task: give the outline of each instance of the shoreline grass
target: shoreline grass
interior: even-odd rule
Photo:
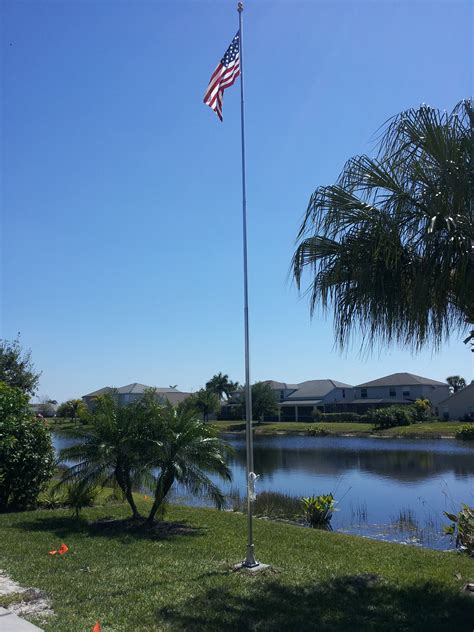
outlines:
[[[463,422],[455,421],[437,421],[413,424],[409,426],[401,426],[377,431],[373,423],[357,422],[266,422],[253,425],[255,435],[290,434],[308,435],[311,430],[321,430],[329,436],[382,437],[405,438],[455,438],[455,432],[463,426]],[[245,421],[216,421],[212,423],[218,427],[221,432],[240,433],[245,432]]]
[[[377,431],[373,423],[359,422],[307,422],[272,422],[254,423],[253,429],[256,435],[268,435],[287,434],[308,435],[310,430],[315,430],[319,429],[329,436],[380,437],[405,438],[426,438],[438,439],[455,438],[456,432],[466,423],[461,421],[436,421],[419,423],[408,426],[401,426]],[[90,429],[89,425],[83,425],[79,422],[73,422],[69,419],[47,418],[47,424],[51,431],[67,434],[78,429]],[[222,432],[229,433],[245,433],[245,421],[228,420],[210,422]]]
[[[88,632],[98,619],[104,632],[191,630],[210,632],[227,630],[364,631],[444,631],[471,632],[474,619],[474,600],[461,593],[462,586],[474,577],[474,560],[455,553],[444,553],[255,519],[255,539],[258,558],[272,565],[271,569],[255,576],[233,572],[233,565],[244,556],[246,536],[246,516],[213,510],[170,506],[165,524],[154,532],[131,528],[130,523],[116,522],[128,516],[126,507],[93,507],[84,511],[82,520],[73,519],[67,510],[36,511],[0,515],[1,568],[23,586],[39,588],[50,596],[55,617],[38,623],[47,632]],[[69,552],[61,558],[48,556],[49,550],[62,542],[69,546]],[[104,526],[96,522],[105,517],[115,520]],[[144,513],[146,503],[142,499],[139,504]]]

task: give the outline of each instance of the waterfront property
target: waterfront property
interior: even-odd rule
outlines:
[[[279,401],[279,420],[284,421],[312,421],[313,414],[316,409],[322,410],[338,402],[342,402],[351,397],[350,393],[352,389],[351,385],[340,382],[330,379],[323,379],[321,380],[310,380],[294,385],[278,382],[272,380],[267,382],[275,392]]]
[[[154,387],[138,383],[133,383],[121,387],[115,388],[108,386],[102,388],[81,397],[90,411],[94,406],[94,399],[98,396],[108,394],[115,393],[118,398],[119,404],[123,405],[128,404],[141,399],[147,390],[153,390],[157,399],[163,403],[167,401],[174,405],[178,404],[188,397],[190,393],[177,390],[175,387]]]
[[[439,402],[437,407],[438,413],[443,419],[457,419],[461,420],[474,421],[474,380],[471,384],[455,393],[449,397]]]
[[[356,386],[352,389],[352,398],[350,404],[345,409],[360,413],[363,413],[370,409],[392,405],[411,404],[418,399],[428,399],[434,407],[442,400],[448,397],[450,392],[448,384],[409,373],[403,372],[391,374]]]
[[[450,393],[448,384],[428,378],[405,372],[392,374],[355,386],[332,379],[322,379],[310,380],[295,384],[270,380],[263,381],[274,391],[278,406],[278,414],[273,417],[265,416],[265,421],[312,421],[316,410],[325,413],[344,412],[365,413],[369,410],[394,405],[411,405],[418,399],[428,399],[435,408],[439,402],[447,398]],[[236,410],[240,410],[241,405],[239,395],[237,394],[222,406],[221,419],[234,418]]]

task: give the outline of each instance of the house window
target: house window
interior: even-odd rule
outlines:
[[[361,398],[367,398],[367,388],[362,388],[361,391]]]
[[[389,393],[390,397],[396,397],[396,389],[394,388],[390,388],[390,389]]]
[[[342,398],[345,398],[346,394],[345,389],[342,389]]]
[[[410,397],[410,390],[403,390],[403,397]]]

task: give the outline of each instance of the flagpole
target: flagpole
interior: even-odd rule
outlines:
[[[246,413],[246,462],[247,484],[247,513],[248,529],[247,552],[243,567],[252,568],[259,566],[255,558],[253,538],[253,510],[250,492],[250,476],[253,471],[252,403],[250,377],[249,330],[248,282],[247,245],[246,172],[245,147],[244,91],[243,35],[242,22],[243,2],[238,2],[239,24],[240,83],[241,93],[241,144],[242,166],[242,207],[243,229],[243,256],[244,278],[244,316],[245,338],[245,391]]]

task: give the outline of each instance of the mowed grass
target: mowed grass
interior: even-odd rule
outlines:
[[[40,627],[53,632],[90,632],[95,622],[100,620],[102,632],[158,631],[162,630],[231,631],[381,631],[441,631],[472,632],[474,621],[474,599],[462,593],[462,586],[474,576],[474,561],[455,553],[442,553],[255,519],[256,552],[261,560],[272,564],[272,568],[254,576],[233,571],[233,565],[243,558],[246,541],[246,516],[207,509],[171,507],[162,529],[154,532],[128,528],[116,522],[101,528],[95,521],[106,516],[117,519],[127,517],[127,507],[94,507],[84,512],[82,521],[76,521],[68,510],[37,511],[0,516],[0,566],[24,586],[33,586],[49,593],[56,616]],[[69,552],[62,557],[47,554],[63,542],[69,546]]]
[[[377,430],[373,423],[345,422],[320,422],[316,423],[306,422],[264,422],[253,426],[255,434],[275,434],[279,433],[290,434],[307,434],[311,430],[321,429],[330,435],[337,436],[347,434],[357,436],[363,436],[374,435],[384,437],[436,438],[449,437],[454,437],[456,430],[462,426],[463,422],[455,421],[447,422],[432,422],[419,423],[409,426],[400,426],[384,430]],[[217,421],[213,423],[223,432],[245,432],[245,422],[235,421]]]
[[[344,422],[322,422],[314,423],[308,421],[304,422],[274,422],[254,423],[254,434],[308,434],[309,429],[320,429],[333,436],[345,435],[362,436],[374,435],[385,437],[430,438],[442,438],[446,437],[453,438],[456,432],[465,422],[455,421],[429,422],[414,424],[410,426],[401,426],[384,430],[377,430],[372,423]],[[52,431],[62,432],[66,434],[77,429],[90,429],[89,425],[83,425],[77,422],[73,422],[69,419],[52,418],[47,420],[48,425]],[[221,432],[245,432],[245,421],[213,421],[212,424],[217,426]]]
[[[308,422],[273,422],[253,423],[253,429],[255,434],[275,434],[279,433],[290,434],[295,434],[308,433],[308,430],[317,429],[322,429],[331,434],[338,435],[348,433],[352,433],[364,435],[370,434],[373,430],[373,424],[365,423],[343,422],[333,423],[324,422],[314,423]],[[245,432],[245,422],[237,421],[215,421],[211,422],[218,427],[222,432]]]
[[[416,424],[409,426],[403,426],[392,428],[377,432],[382,436],[412,437],[427,438],[455,437],[455,432],[463,426],[465,422],[453,421],[443,421],[441,422],[427,422]]]

